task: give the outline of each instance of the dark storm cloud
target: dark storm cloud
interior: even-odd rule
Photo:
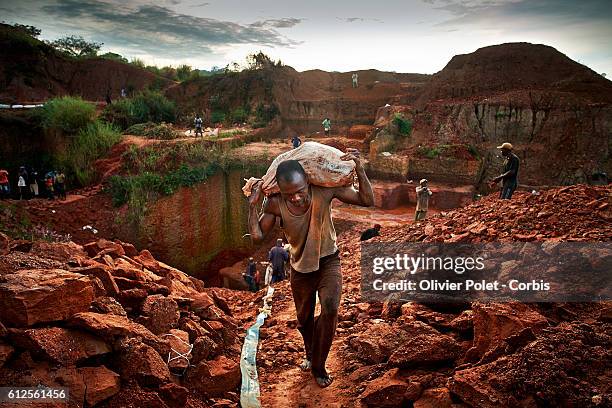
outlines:
[[[251,24],[248,26],[257,28],[262,27],[285,28],[290,28],[302,22],[304,19],[292,18],[283,18],[281,19],[270,19],[262,21],[258,21]]]
[[[185,57],[195,53],[211,52],[214,47],[241,44],[255,44],[273,47],[278,46],[291,46],[297,43],[278,33],[274,28],[295,26],[293,19],[272,20],[277,23],[259,26],[241,24],[209,18],[180,14],[165,7],[145,4],[131,7],[121,4],[90,0],[66,0],[41,6],[40,10],[63,27],[72,27],[76,30],[90,32],[95,39],[105,41],[106,45],[136,48],[144,52]]]

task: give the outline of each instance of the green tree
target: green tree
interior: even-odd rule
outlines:
[[[89,57],[96,56],[103,43],[99,43],[85,40],[83,37],[71,35],[61,38],[52,42],[51,45],[58,50],[74,57]]]
[[[175,81],[178,79],[177,76],[177,70],[174,68],[170,66],[165,66],[160,69],[160,75],[168,79]]]
[[[139,68],[145,68],[145,64],[144,63],[141,59],[137,58],[133,58],[130,62],[130,64],[135,66]]]
[[[127,58],[124,57],[119,54],[111,52],[108,52],[99,56],[102,58],[109,59],[109,60],[113,60],[124,63],[128,63],[128,62]]]
[[[18,29],[35,38],[36,38],[41,34],[41,30],[38,28],[34,26],[30,25],[25,25],[17,23],[15,23],[11,25],[13,26],[13,27]]]
[[[252,70],[257,69],[263,69],[270,68],[275,66],[275,62],[268,56],[261,51],[257,53],[248,55],[247,60],[248,69]]]
[[[192,67],[188,65],[184,64],[179,66],[176,69],[176,75],[178,80],[180,81],[184,81],[190,78],[191,77]]]

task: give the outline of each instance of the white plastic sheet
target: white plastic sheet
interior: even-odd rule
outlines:
[[[260,408],[261,406],[259,399],[260,393],[256,363],[256,355],[258,344],[260,327],[264,324],[265,318],[271,314],[271,302],[274,291],[273,286],[268,286],[266,296],[263,298],[264,304],[257,317],[256,322],[247,330],[247,334],[243,345],[240,364],[242,376],[240,403],[242,408]]]

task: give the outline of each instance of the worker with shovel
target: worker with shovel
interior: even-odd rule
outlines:
[[[520,160],[517,155],[512,152],[513,148],[512,144],[506,142],[497,147],[505,158],[503,170],[502,174],[492,179],[491,183],[498,183],[501,179],[502,183],[502,188],[500,192],[500,199],[511,199],[512,196],[518,185],[518,173]]]
[[[359,150],[349,148],[340,160],[354,160],[358,184],[358,190],[352,186],[332,187],[323,187],[309,183],[309,177],[298,160],[286,160],[280,163],[276,170],[276,179],[281,194],[272,195],[263,201],[263,213],[259,217],[257,206],[262,194],[261,183],[256,184],[249,197],[249,231],[254,243],[262,242],[266,234],[274,228],[277,218],[280,218],[287,240],[290,245],[291,287],[297,314],[298,328],[303,337],[306,354],[306,358],[300,366],[302,370],[311,370],[319,387],[328,387],[332,382],[332,378],[326,370],[325,363],[331,347],[337,324],[342,285],[339,251],[336,242],[336,234],[331,215],[331,203],[334,197],[345,203],[363,206],[373,206],[374,198],[371,184],[360,161]],[[315,320],[314,314],[317,293],[320,301],[321,312]]]

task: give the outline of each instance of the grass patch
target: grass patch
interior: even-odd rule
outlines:
[[[86,185],[94,181],[96,173],[93,167],[93,162],[110,151],[113,145],[120,141],[121,135],[119,131],[112,125],[97,121],[81,129],[76,136],[71,142],[68,148],[64,153],[58,157],[61,166],[65,168],[68,173],[73,174],[77,182],[81,185]]]
[[[154,192],[159,195],[168,195],[173,193],[181,187],[189,187],[204,181],[217,172],[248,168],[258,170],[266,166],[267,160],[263,157],[253,157],[238,160],[229,153],[217,147],[211,147],[209,143],[194,143],[176,144],[168,146],[151,146],[140,148],[133,146],[125,152],[123,158],[125,175],[110,177],[110,191],[113,197],[113,202],[118,206],[130,201],[129,197],[134,191],[143,190]]]
[[[133,147],[124,154],[127,175],[116,175],[111,177],[106,190],[112,197],[114,207],[127,204],[127,212],[121,222],[127,222],[130,227],[138,231],[150,203],[161,197],[170,195],[184,187],[191,187],[208,179],[219,172],[229,172],[233,170],[248,170],[254,173],[263,173],[266,169],[268,162],[262,157],[254,157],[244,160],[237,160],[227,152],[204,143],[190,143],[162,147],[158,146],[139,149]]]
[[[160,123],[163,122],[174,122],[176,118],[176,105],[158,92],[152,91],[145,91],[132,98],[121,99],[107,106],[102,113],[102,117],[108,122],[114,124],[122,129],[126,129],[133,125],[141,123],[152,122]]]
[[[86,185],[94,181],[96,175],[93,162],[110,151],[111,147],[121,139],[121,134],[113,125],[99,121],[95,119],[95,107],[79,98],[65,96],[49,100],[43,107],[35,110],[32,114],[35,119],[39,121],[46,132],[53,132],[67,141],[65,150],[55,152],[50,164],[62,168],[70,181],[74,181],[78,185]]]
[[[222,111],[218,110],[216,110],[212,112],[211,117],[211,122],[215,124],[225,122],[226,118],[226,113]]]
[[[95,119],[95,107],[88,103],[77,97],[64,96],[59,98],[52,99],[45,103],[37,112],[39,116],[41,124],[45,130],[53,129],[58,130],[68,135],[75,134],[83,128],[93,123]]]
[[[159,124],[156,124],[152,122],[147,122],[130,126],[124,133],[127,134],[142,136],[153,139],[159,139],[170,140],[179,137],[179,133],[173,128],[172,124],[167,124],[163,122]]]
[[[428,158],[429,159],[433,159],[441,155],[443,148],[441,147],[434,147],[422,146],[417,149],[417,153],[422,157]]]
[[[399,134],[403,136],[408,136],[411,134],[412,128],[412,121],[403,117],[400,113],[396,113],[393,119],[393,123],[397,126]]]
[[[248,114],[247,110],[242,107],[238,107],[232,111],[230,117],[232,122],[236,123],[241,123],[246,122],[248,118]]]
[[[416,151],[417,155],[423,158],[432,159],[444,156],[444,157],[453,159],[466,160],[480,159],[480,156],[477,150],[474,146],[466,144],[438,144],[440,145],[428,146],[419,146]]]

